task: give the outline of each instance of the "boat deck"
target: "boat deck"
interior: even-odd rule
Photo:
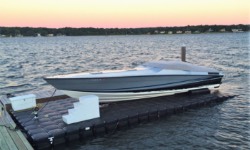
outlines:
[[[142,123],[154,120],[184,111],[220,102],[232,97],[231,95],[223,94],[217,92],[211,93],[207,90],[203,91],[195,91],[187,93],[175,95],[131,101],[106,104],[101,105],[100,112],[101,117],[99,118],[81,122],[68,125],[63,122],[62,115],[67,114],[69,108],[73,108],[73,103],[79,100],[67,97],[58,94],[55,99],[55,97],[42,98],[36,101],[44,102],[39,104],[42,109],[38,112],[38,119],[34,119],[34,114],[32,114],[32,110],[17,112],[10,111],[15,120],[20,128],[22,128],[31,144],[35,149],[39,149],[53,147],[56,145],[69,142],[78,139],[88,139],[93,138],[107,134],[112,134],[121,129],[127,129]]]

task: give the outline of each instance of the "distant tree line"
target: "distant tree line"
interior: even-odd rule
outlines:
[[[171,27],[160,27],[138,28],[72,28],[68,27],[62,28],[56,29],[58,28],[42,28],[20,27],[0,27],[0,35],[9,36],[38,36],[36,35],[46,36],[50,35],[57,36],[65,35],[66,36],[74,36],[95,35],[131,35],[152,34],[166,34],[171,31],[174,35],[177,31],[183,31],[181,32],[190,31],[193,33],[197,32],[202,33],[208,32],[210,29],[210,32],[221,32],[222,29],[224,29],[224,32],[232,32],[232,29],[242,29],[242,31],[250,31],[250,25],[246,25],[240,24],[238,25],[201,25],[193,26]]]

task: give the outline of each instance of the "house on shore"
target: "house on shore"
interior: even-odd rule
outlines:
[[[19,34],[17,34],[16,37],[23,37],[23,35]]]
[[[183,32],[179,30],[175,32],[177,33],[175,34],[182,34]]]
[[[194,31],[194,34],[198,34],[202,33],[198,30]]]
[[[168,31],[168,34],[173,34],[173,31]]]
[[[221,29],[220,28],[219,32],[226,32],[225,28]]]
[[[160,34],[165,34],[165,31],[160,31]]]
[[[0,34],[0,37],[6,37],[6,35],[4,35]]]
[[[213,29],[209,28],[206,32],[208,33],[213,32]]]
[[[53,34],[47,34],[47,37],[53,37],[55,35]]]
[[[232,29],[232,32],[237,33],[244,32],[242,29]]]

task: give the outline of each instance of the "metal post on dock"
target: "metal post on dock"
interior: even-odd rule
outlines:
[[[187,62],[186,61],[186,48],[187,47],[183,46],[181,48],[181,61]]]

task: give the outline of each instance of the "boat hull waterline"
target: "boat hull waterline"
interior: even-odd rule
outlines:
[[[119,92],[113,93],[115,92],[109,93],[91,92],[81,92],[77,91],[59,90],[69,96],[74,98],[78,98],[82,96],[89,95],[94,95],[98,96],[101,103],[116,102],[120,101],[135,100],[140,99],[157,97],[164,96],[172,95],[182,93],[188,92],[194,90],[205,89],[209,89],[209,90],[217,88],[221,85],[219,84],[215,84],[211,85],[208,85],[191,88],[184,89],[170,90],[155,91],[147,92]]]

